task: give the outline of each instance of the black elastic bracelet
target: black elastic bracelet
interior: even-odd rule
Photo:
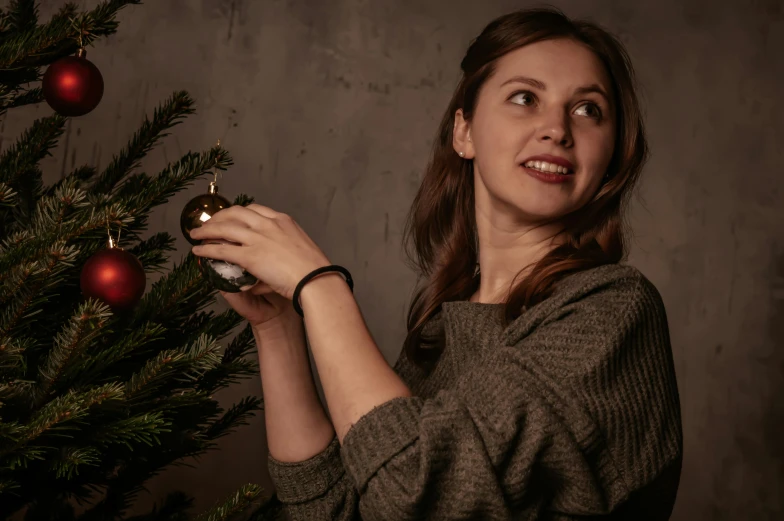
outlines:
[[[336,265],[329,265],[317,269],[311,272],[304,277],[302,279],[295,288],[292,299],[293,306],[295,310],[300,316],[304,318],[304,314],[298,302],[301,290],[306,283],[314,277],[322,273],[330,271],[337,271],[342,273],[345,277],[347,283],[353,294],[353,280],[348,270],[342,266]]]

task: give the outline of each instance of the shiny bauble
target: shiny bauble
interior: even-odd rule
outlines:
[[[87,59],[85,52],[82,48],[76,56],[67,56],[49,65],[42,80],[42,89],[44,97],[49,106],[59,114],[68,117],[75,117],[84,115],[91,111],[99,104],[104,92],[104,82],[101,74],[97,67]]]
[[[212,287],[218,290],[231,293],[236,293],[249,290],[258,282],[257,278],[239,266],[230,262],[197,256],[199,268],[204,278],[210,283]],[[212,239],[208,239],[203,242],[206,244],[232,244],[228,241]]]
[[[189,201],[183,209],[180,218],[181,231],[188,242],[193,245],[200,244],[202,241],[190,238],[190,232],[194,229],[199,227],[213,216],[217,212],[232,205],[226,198],[216,192],[199,195]]]
[[[140,301],[146,286],[146,276],[142,264],[134,255],[119,248],[114,247],[98,251],[89,258],[82,268],[80,276],[80,285],[82,293],[85,297],[97,299],[109,305],[112,311],[126,311],[131,309]]]

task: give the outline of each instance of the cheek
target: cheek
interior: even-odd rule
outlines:
[[[473,125],[472,138],[476,147],[477,155],[496,154],[512,148],[519,148],[525,130],[522,122],[511,117],[502,110],[496,110],[491,113],[483,112],[477,114]]]
[[[604,176],[613,154],[614,134],[606,130],[598,131],[584,132],[580,139],[575,140],[577,150],[576,155],[578,160],[583,167],[583,171],[589,179],[587,183],[591,184],[593,180],[600,179]]]

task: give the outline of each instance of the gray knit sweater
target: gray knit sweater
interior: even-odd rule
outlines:
[[[607,265],[566,276],[553,294],[504,328],[498,318],[504,305],[460,301],[446,302],[426,328],[445,328],[446,347],[436,367],[427,375],[401,354],[394,368],[415,396],[392,399],[361,417],[349,430],[341,447],[336,437],[323,452],[303,462],[288,463],[269,458],[269,468],[278,496],[293,521],[514,520],[666,520],[670,516],[680,477],[682,450],[681,412],[665,311],[658,289],[634,267]]]

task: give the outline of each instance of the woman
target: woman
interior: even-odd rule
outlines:
[[[469,48],[461,65],[464,75],[441,122],[431,161],[411,211],[406,236],[414,238],[419,270],[427,282],[412,303],[404,352],[390,369],[367,330],[350,288],[339,273],[329,272],[306,281],[293,304],[294,289],[305,276],[331,262],[289,216],[259,205],[224,209],[191,236],[235,242],[194,247],[195,254],[239,263],[263,282],[248,293],[223,295],[252,324],[258,346],[272,479],[292,520],[394,520],[669,519],[678,486],[682,454],[680,407],[665,311],[658,290],[636,269],[619,264],[625,255],[621,212],[648,154],[632,71],[622,44],[594,24],[570,20],[553,8],[514,12],[490,23]],[[322,409],[310,371],[305,329],[331,416]],[[293,310],[300,303],[305,323]]]

